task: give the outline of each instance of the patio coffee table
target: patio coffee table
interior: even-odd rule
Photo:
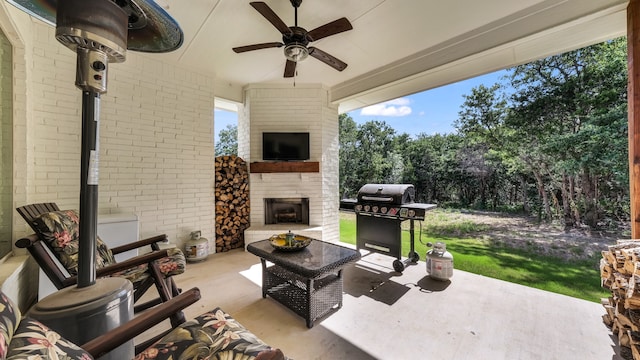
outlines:
[[[360,254],[357,250],[319,240],[314,239],[306,248],[292,252],[275,249],[268,240],[263,240],[247,245],[247,251],[260,257],[262,265],[262,295],[264,299],[268,295],[296,313],[305,319],[308,328],[312,328],[315,320],[341,308],[343,287],[342,271],[345,265],[360,259]]]

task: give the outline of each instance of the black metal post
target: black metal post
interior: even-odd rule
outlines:
[[[93,285],[96,281],[96,268],[95,270],[97,227],[98,185],[99,173],[99,126],[100,94],[93,91],[82,91],[82,134],[81,167],[80,208],[78,272],[78,281],[77,286],[81,288]]]
[[[410,219],[410,249],[409,258],[413,261],[414,261],[415,251],[415,240],[414,229],[415,231],[414,222],[414,218]]]

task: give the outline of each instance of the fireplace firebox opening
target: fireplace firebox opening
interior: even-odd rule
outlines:
[[[309,198],[264,198],[265,214],[265,225],[274,224],[284,224],[288,223],[293,224],[309,224]]]

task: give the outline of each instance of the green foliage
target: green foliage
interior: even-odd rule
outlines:
[[[628,221],[628,145],[626,103],[626,38],[619,38],[512,68],[498,84],[474,87],[465,97],[456,122],[457,134],[431,135],[421,134],[412,139],[406,134],[397,135],[385,122],[373,121],[358,125],[346,115],[340,115],[340,190],[344,197],[353,197],[364,183],[410,183],[416,185],[416,201],[480,209],[509,209],[537,215],[540,219],[562,222],[568,226],[611,226],[620,221]]]
[[[403,148],[410,140],[407,134],[396,135],[396,131],[384,122],[372,121],[359,125],[355,124],[352,118],[342,113],[339,117],[340,153],[340,163],[339,167],[340,175],[340,192],[343,197],[354,197],[361,186],[367,183],[399,183],[403,181],[407,163],[404,159]]]
[[[403,182],[413,184],[416,188],[417,201],[429,203],[448,201],[456,198],[460,192],[459,187],[465,184],[465,176],[460,172],[457,153],[462,145],[462,138],[455,134],[429,136],[421,133],[415,140],[408,142],[403,149],[405,165],[405,171],[403,175]]]
[[[215,145],[215,156],[230,155],[237,155],[238,148],[237,139],[237,125],[228,124],[224,129],[220,130],[219,135],[219,141]]]
[[[495,84],[488,88],[484,85],[480,85],[472,89],[470,95],[464,95],[465,100],[459,113],[459,118],[454,124],[460,134],[464,135],[467,141],[471,143],[477,142],[491,144],[500,144],[504,139],[502,132],[505,130],[503,126],[507,112],[507,102],[504,95],[498,91],[503,87],[499,84]]]
[[[607,190],[607,196],[627,197],[628,183],[622,183],[627,177],[626,153],[627,145],[626,116],[626,43],[624,37],[516,67],[511,73],[510,80],[515,91],[512,96],[512,108],[505,123],[512,131],[513,138],[526,146],[509,155],[521,160],[538,179],[537,185],[547,218],[557,217],[573,225],[586,224],[596,228],[606,213],[620,211],[603,207],[601,188]]]

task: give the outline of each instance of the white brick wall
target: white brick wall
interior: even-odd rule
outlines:
[[[12,146],[13,142],[12,119],[12,51],[10,42],[4,33],[0,33],[0,251],[0,257],[7,254],[12,248],[12,242],[11,231],[13,207],[12,196],[13,191],[12,160],[13,153]]]
[[[238,156],[245,160],[248,164],[250,157],[250,148],[251,144],[250,139],[251,139],[250,132],[251,128],[249,112],[250,108],[250,99],[247,99],[244,105],[238,105],[238,131],[237,135],[238,145]]]
[[[161,56],[128,52],[126,62],[109,65],[108,92],[101,96],[99,213],[134,213],[139,217],[141,237],[164,233],[180,246],[193,230],[202,230],[202,236],[212,240],[214,232],[214,210],[213,187],[214,159],[213,136],[214,82],[212,75],[193,72],[188,69],[170,66],[161,61]],[[24,198],[16,199],[16,207],[26,203],[55,201],[63,208],[77,208],[79,201],[79,183],[81,124],[81,91],[74,86],[76,54],[54,40],[54,29],[35,21],[32,25],[32,37],[25,39],[26,48],[31,50],[25,56],[27,82],[26,93],[28,111],[21,112],[15,122],[19,130],[14,147],[15,159],[27,159],[26,171],[14,171],[16,191],[25,193]],[[21,127],[25,127],[26,137],[21,137]]]
[[[322,153],[321,166],[322,182],[323,204],[323,218],[328,219],[334,219],[334,221],[326,221],[323,227],[323,236],[327,239],[336,239],[336,241],[340,238],[339,219],[339,201],[340,197],[339,190],[339,142],[338,111],[337,107],[328,103],[328,98],[323,98],[328,104],[323,108],[322,117]]]
[[[30,125],[33,121],[33,112],[32,103],[35,99],[34,88],[26,85],[34,76],[30,70],[33,66],[33,55],[37,50],[32,44],[34,27],[29,17],[14,7],[10,6],[5,9],[14,11],[15,16],[0,10],[0,20],[2,27],[12,44],[13,78],[13,116],[12,120],[13,132],[13,208],[27,203],[28,199],[35,191],[33,183],[33,175],[29,175],[34,166],[33,139],[35,135]],[[13,210],[12,243],[21,235],[31,231],[23,219]],[[21,254],[27,254],[26,250],[14,248],[14,252]],[[36,286],[31,295],[34,299],[38,284],[31,280]],[[20,38],[19,33],[25,37]],[[13,27],[14,23],[18,27]]]
[[[214,75],[166,65],[161,56],[129,52],[125,63],[109,65],[108,93],[101,96],[99,214],[135,213],[139,218],[141,237],[166,232],[180,247],[192,230],[199,230],[213,244],[214,222],[213,176],[214,172],[213,122]],[[54,29],[30,18],[12,7],[2,5],[0,9],[0,25],[5,29],[13,23],[10,40],[13,46],[13,208],[28,203],[55,201],[62,208],[77,208],[79,201],[81,118],[81,91],[74,86],[76,54],[54,40]],[[337,135],[338,117],[337,108],[329,103],[327,90],[319,86],[298,86],[248,87],[244,106],[239,108],[239,155],[251,162],[261,158],[261,131],[309,131],[311,135],[311,160],[321,162],[321,173],[312,174],[266,174],[251,180],[252,191],[268,193],[273,198],[274,184],[287,184],[281,196],[286,197],[294,193],[311,199],[311,222],[319,227],[308,229],[308,235],[335,242],[338,234]],[[19,291],[33,299],[33,271],[20,276]],[[31,230],[14,211],[13,216],[13,241]]]
[[[251,85],[245,91],[245,100],[243,112],[239,114],[239,141],[248,137],[248,152],[243,155],[252,162],[262,161],[262,132],[310,132],[310,161],[320,162],[320,173],[271,173],[250,175],[251,226],[245,233],[245,243],[260,239],[250,233],[257,231],[264,237],[265,227],[274,227],[273,233],[282,230],[280,226],[264,226],[264,198],[309,198],[310,224],[308,231],[312,231],[315,237],[318,233],[318,228],[322,228],[321,239],[329,241],[339,240],[338,191],[338,107],[328,103],[329,94],[327,90],[319,85],[298,85],[294,87],[287,85]]]

